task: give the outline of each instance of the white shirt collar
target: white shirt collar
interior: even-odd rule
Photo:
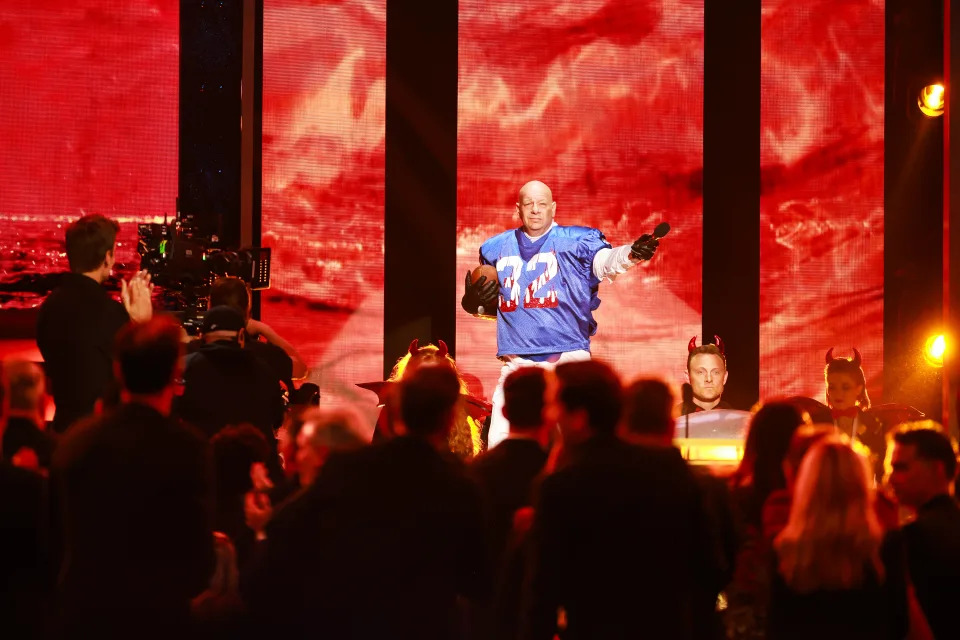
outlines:
[[[556,221],[553,221],[550,228],[545,232],[539,236],[535,237],[530,236],[525,230],[524,232],[522,226],[521,229],[522,233],[532,242],[536,242],[549,232],[550,230],[558,225]]]

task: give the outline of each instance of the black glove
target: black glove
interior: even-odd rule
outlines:
[[[644,234],[635,241],[631,247],[631,257],[638,260],[650,260],[653,256],[659,244],[659,239],[649,234]]]
[[[479,306],[485,306],[485,315],[494,315],[499,287],[499,283],[495,281],[488,282],[485,276],[479,277],[476,282],[471,282],[471,272],[467,271],[465,279],[465,292],[461,302],[462,308],[469,313],[473,314],[477,313]]]

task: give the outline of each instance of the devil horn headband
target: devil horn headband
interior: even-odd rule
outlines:
[[[861,354],[858,349],[852,348],[854,354],[853,358],[848,360],[857,367],[861,367],[862,363],[862,358]],[[826,354],[825,358],[826,364],[830,364],[834,360],[838,358],[834,358],[834,349],[830,348]]]
[[[445,358],[448,354],[448,348],[446,344],[443,340],[438,340],[438,351],[437,356],[440,358]]]
[[[718,335],[714,335],[715,344],[720,352],[721,356],[725,359],[725,346],[722,340]],[[696,341],[696,335],[689,340],[688,346],[688,352],[693,352],[697,348]]]
[[[418,344],[418,339],[415,338],[409,345],[408,351],[410,355],[417,355],[419,351]]]

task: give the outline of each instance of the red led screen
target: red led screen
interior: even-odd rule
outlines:
[[[155,0],[149,3],[120,0],[49,0],[45,2],[4,2],[0,7],[0,138],[4,142],[0,162],[0,309],[37,306],[46,292],[36,275],[68,269],[62,250],[65,223],[87,213],[101,213],[121,221],[117,260],[136,268],[136,222],[174,214],[177,185],[179,1]]]
[[[851,355],[851,347],[857,347],[863,354],[870,396],[876,401],[881,397],[883,324],[884,1],[869,0],[839,2],[803,0],[764,0],[762,30],[762,78],[761,161],[763,188],[761,200],[761,396],[805,394],[823,400],[824,352],[835,346],[838,355]]]
[[[462,288],[463,272],[477,265],[479,245],[488,237],[518,225],[515,210],[518,188],[528,180],[541,179],[553,189],[559,224],[597,226],[613,245],[629,243],[665,219],[674,227],[655,259],[600,287],[599,329],[592,346],[593,355],[611,362],[627,377],[660,373],[680,382],[685,366],[687,340],[701,331],[702,208],[703,0],[633,1],[501,1],[461,0],[459,28],[458,206],[458,286]],[[473,391],[489,398],[498,377],[495,323],[466,316],[458,307],[457,354],[461,369],[480,377]]]
[[[357,398],[375,407],[377,397],[352,385],[382,379],[383,337],[383,236],[386,0],[320,3],[304,0],[266,0],[264,4],[262,243],[273,248],[272,287],[263,294],[263,319],[298,348],[311,368],[310,380],[320,385],[324,400]]]

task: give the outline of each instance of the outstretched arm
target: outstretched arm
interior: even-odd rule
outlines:
[[[467,271],[465,279],[464,295],[461,300],[461,307],[473,316],[491,319],[496,319],[496,305],[498,286],[498,282],[488,282],[485,276],[479,277],[476,282],[471,282],[471,272]]]
[[[660,243],[658,239],[648,234],[644,234],[631,245],[624,245],[614,248],[607,248],[601,249],[595,254],[592,265],[594,274],[598,280],[608,279],[612,281],[619,275],[624,273],[632,267],[642,261],[651,259]]]

